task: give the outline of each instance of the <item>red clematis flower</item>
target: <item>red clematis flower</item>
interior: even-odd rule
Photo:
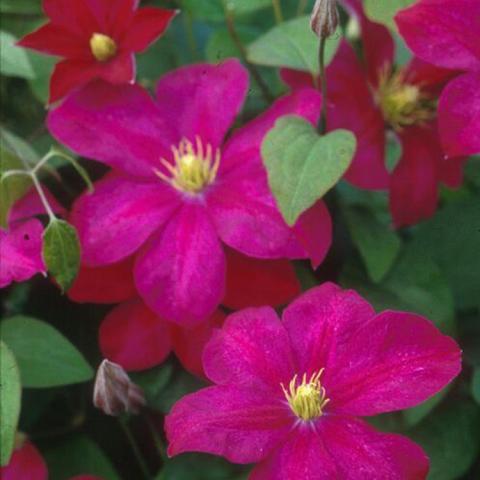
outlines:
[[[50,18],[50,22],[29,34],[19,41],[18,45],[65,58],[56,65],[51,79],[49,103],[57,101],[76,88],[95,78],[101,78],[114,84],[133,83],[135,79],[135,62],[134,53],[143,51],[164,32],[177,11],[150,7],[138,9],[139,0],[43,0],[43,7],[46,15]]]
[[[394,41],[386,28],[367,19],[363,11],[361,0],[345,0],[345,4],[359,20],[361,26],[365,63],[361,62],[350,45],[345,40],[327,70],[328,92],[328,129],[346,128],[354,132],[358,143],[357,153],[345,177],[349,182],[361,188],[378,190],[388,189],[390,193],[390,204],[394,225],[398,227],[414,224],[433,215],[437,207],[439,184],[443,182],[453,188],[461,185],[463,158],[446,159],[440,145],[436,120],[436,99],[442,87],[457,72],[435,67],[416,58],[400,70],[394,67]],[[386,134],[394,132],[402,145],[402,156],[392,172],[388,171],[385,160]],[[282,76],[285,82],[294,89],[312,85],[311,75],[284,69]]]
[[[410,8],[400,11],[395,19],[401,34],[412,51],[421,58],[437,66],[463,72],[459,76],[450,82],[442,93],[438,106],[439,130],[443,147],[448,156],[470,155],[480,152],[480,2],[476,0],[422,0]]]

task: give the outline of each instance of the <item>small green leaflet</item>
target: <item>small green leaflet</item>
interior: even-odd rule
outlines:
[[[24,49],[15,45],[17,39],[9,33],[4,31],[0,31],[0,71],[3,75],[10,76],[19,77],[27,79],[35,79],[35,74],[27,54]]]
[[[364,4],[365,12],[369,18],[377,22],[381,23],[394,30],[396,29],[394,18],[397,12],[408,7],[418,0],[365,0]]]

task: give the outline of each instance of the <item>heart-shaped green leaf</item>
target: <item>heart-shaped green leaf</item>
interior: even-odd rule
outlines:
[[[418,0],[390,0],[386,1],[382,0],[365,0],[364,5],[365,11],[368,17],[375,21],[385,25],[393,30],[396,29],[394,17],[398,11],[408,7]]]
[[[355,153],[356,143],[355,137],[351,132],[344,130],[337,130],[320,137],[316,132],[313,126],[303,118],[295,116],[286,116],[278,120],[273,128],[266,136],[262,145],[262,154],[264,163],[267,169],[269,185],[277,201],[280,210],[287,224],[293,225],[301,214],[309,208],[339,181],[349,166]]]

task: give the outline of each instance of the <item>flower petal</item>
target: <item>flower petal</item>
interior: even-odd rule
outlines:
[[[137,295],[133,278],[133,257],[129,257],[121,262],[101,267],[92,268],[82,265],[76,278],[74,283],[67,293],[70,300],[79,303],[87,303],[110,304],[119,303],[131,299]]]
[[[409,8],[402,10],[396,15],[395,19],[400,32],[407,44],[414,53],[424,60],[438,66],[452,69],[473,70],[480,71],[480,3],[476,0],[449,0],[447,9],[445,4],[436,0],[423,0]]]
[[[41,454],[31,442],[26,441],[22,446],[14,451],[12,456],[8,465],[0,469],[0,476],[2,480],[47,480],[48,476],[47,466]]]
[[[83,0],[86,4],[98,23],[101,27],[102,31],[111,36],[117,41],[122,38],[123,34],[128,28],[132,21],[136,9],[138,5],[138,0]]]
[[[8,222],[10,226],[20,220],[25,220],[38,215],[46,215],[47,213],[36,189],[33,186],[28,192],[13,205],[8,214]],[[45,196],[53,212],[61,216],[65,216],[66,210],[56,199],[48,189],[47,187],[43,186]]]
[[[314,88],[316,80],[313,75],[307,72],[300,71],[286,68],[281,68],[279,73],[282,81],[294,91],[302,88],[309,87]]]
[[[136,52],[145,50],[152,43],[164,32],[175,15],[178,11],[159,8],[147,7],[136,11],[131,24],[128,29],[123,41],[124,46],[130,50]]]
[[[322,381],[328,378],[329,373],[328,368],[330,364],[334,367],[335,353],[340,343],[344,342],[349,335],[354,333],[359,326],[375,316],[375,312],[369,303],[352,290],[344,290],[332,283],[324,283],[323,285],[310,289],[292,303],[284,310],[282,319],[283,324],[289,335],[294,353],[299,375],[305,373],[309,376],[322,368],[326,368]]]
[[[357,139],[357,151],[352,163],[345,176],[346,180],[358,187],[369,189],[384,189],[388,187],[389,175],[385,165],[385,143],[384,120],[380,111],[376,105],[368,83],[366,75],[351,46],[344,41],[341,45],[327,72],[328,82],[328,110],[327,114],[329,130],[344,128],[353,132]]]
[[[332,366],[332,372],[328,375],[327,396],[331,399],[329,407],[332,411],[346,413],[350,415],[368,416],[412,407],[428,399],[447,385],[461,371],[461,351],[453,339],[444,335],[429,321],[418,315],[402,312],[386,311],[366,321],[355,329],[345,342],[338,346]]]
[[[222,456],[234,463],[252,463],[263,459],[289,432],[292,422],[288,414],[288,409],[279,399],[263,395],[253,389],[234,386],[214,386],[186,396],[176,403],[165,421],[166,434],[169,442],[168,453],[171,456],[190,451],[210,453]]]
[[[171,350],[171,343],[168,324],[145,306],[139,298],[115,307],[105,318],[100,325],[99,334],[99,341],[101,350],[104,357],[120,365],[127,370],[132,371],[142,370],[153,367],[161,363],[169,354]]]
[[[112,84],[122,84],[129,83],[133,84],[135,82],[136,68],[135,58],[132,52],[125,52],[117,55],[107,62],[103,63],[97,61],[98,69],[98,77],[103,79]]]
[[[292,263],[286,260],[261,260],[243,255],[231,249],[226,249],[227,261],[226,294],[221,304],[235,310],[248,307],[269,305],[273,307],[283,305],[300,293],[300,285],[295,273]]]
[[[438,199],[439,167],[443,159],[443,153],[440,146],[437,132],[435,128],[417,127],[409,127],[399,134],[402,146],[402,155],[397,166],[391,175],[390,204],[394,225],[400,227],[417,223],[432,216],[436,211]]]
[[[19,282],[27,280],[38,273],[45,273],[46,270],[41,256],[43,227],[41,223],[36,219],[32,219],[22,223],[18,223],[11,227],[9,231],[0,230],[0,288],[5,287],[14,281]]]
[[[167,74],[160,79],[157,86],[157,102],[160,113],[165,122],[175,130],[175,146],[183,137],[193,141],[198,134],[205,145],[210,144],[214,150],[220,147],[227,132],[242,107],[248,88],[248,72],[237,59],[229,59],[218,65],[201,64],[185,66]]]
[[[215,328],[219,328],[223,325],[225,318],[225,314],[220,310],[216,310],[212,316],[205,321],[192,328],[183,328],[179,326],[173,325],[170,329],[174,351],[176,355],[185,369],[194,374],[201,377],[206,377],[203,370],[202,357],[204,348],[210,339]]]
[[[72,209],[71,220],[77,229],[82,247],[82,261],[88,266],[98,266],[114,263],[125,258],[135,252],[147,239],[152,233],[164,224],[178,206],[179,201],[173,189],[159,181],[155,183],[142,183],[130,180],[125,177],[109,175],[95,184],[95,191],[91,193],[86,192],[77,199]]]
[[[149,307],[162,317],[185,326],[197,324],[211,315],[219,304],[224,294],[225,272],[225,259],[223,249],[210,219],[203,205],[191,202],[184,205],[169,221],[162,232],[160,232],[147,243],[137,260],[134,273],[137,289]]]
[[[159,158],[169,155],[172,142],[169,127],[161,117],[153,101],[147,92],[139,86],[115,86],[105,82],[93,82],[77,93],[70,96],[60,106],[49,113],[48,124],[51,133],[56,139],[76,152],[80,155],[100,161],[112,167],[122,170],[134,178],[143,177],[154,178],[153,169],[160,166]]]
[[[461,76],[449,83],[443,92],[440,99],[438,108],[440,137],[446,153],[449,157],[462,156],[480,153],[480,74],[468,74]]]
[[[89,7],[88,3],[84,0],[43,0],[43,8],[46,14],[54,24],[61,26],[80,36],[87,38],[94,32],[100,31],[100,25]]]
[[[204,369],[208,378],[217,384],[232,385],[245,385],[254,390],[268,389],[276,393],[283,399],[281,383],[288,384],[295,372],[292,354],[287,333],[275,312],[271,307],[261,307],[259,308],[249,308],[230,315],[225,322],[223,328],[215,332],[210,341],[205,347],[203,357]]]

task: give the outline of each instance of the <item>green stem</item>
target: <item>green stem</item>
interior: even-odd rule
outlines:
[[[262,95],[267,103],[273,103],[274,97],[267,86],[256,67],[248,61],[246,49],[237,33],[234,22],[233,14],[232,13],[224,0],[223,2],[227,27],[230,35],[233,41],[239,50],[241,58],[247,67],[250,73],[258,85],[262,94]]]
[[[151,433],[154,443],[163,463],[165,463],[168,461],[168,457],[166,453],[166,449],[164,445],[162,440],[158,434],[158,433],[148,414],[145,414],[143,417]]]
[[[49,217],[50,222],[56,220],[56,217],[50,206],[42,187],[33,169],[30,173],[31,178],[43,205]]]
[[[275,18],[277,24],[279,24],[283,22],[283,16],[280,0],[272,0],[272,2]]]
[[[327,129],[327,82],[325,64],[325,56],[326,38],[321,37],[320,41],[319,54],[320,80],[321,89],[322,97],[322,102],[321,115],[319,123],[319,130],[320,134],[325,134]]]
[[[151,476],[148,468],[142,454],[134,437],[128,425],[128,419],[120,417],[118,420],[124,434],[130,446],[145,479],[149,480]]]

